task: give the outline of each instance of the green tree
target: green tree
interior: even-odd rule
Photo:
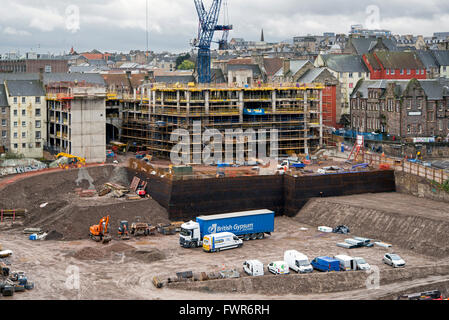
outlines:
[[[186,60],[190,59],[191,57],[189,53],[186,53],[188,54],[178,56],[176,60],[176,69],[178,69],[181,64]]]
[[[179,65],[178,70],[193,70],[195,68],[195,64],[191,61],[189,60],[185,60]]]

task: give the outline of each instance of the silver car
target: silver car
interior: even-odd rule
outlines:
[[[384,255],[383,260],[384,263],[391,266],[395,268],[404,267],[405,265],[405,261],[399,256],[400,255],[387,253],[387,254]]]

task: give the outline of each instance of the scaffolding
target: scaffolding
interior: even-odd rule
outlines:
[[[204,143],[199,136],[207,129],[216,129],[223,134],[228,130],[241,130],[245,132],[253,130],[267,130],[267,137],[272,130],[278,130],[278,143],[273,145],[268,140],[266,148],[269,155],[272,150],[280,156],[293,155],[308,155],[319,149],[326,141],[325,133],[323,129],[323,86],[319,84],[282,86],[263,85],[249,88],[225,87],[171,86],[158,84],[153,86],[146,97],[133,100],[121,100],[123,116],[121,140],[137,146],[146,147],[154,156],[167,159],[178,141],[171,141],[172,132],[178,128],[189,131],[190,154],[193,160],[195,154],[201,152]],[[259,138],[249,138],[243,139],[234,139],[236,151],[242,143],[246,157],[252,150],[248,142],[259,143]],[[196,122],[201,122],[200,132],[193,130]],[[225,149],[225,139],[223,139],[223,153]]]

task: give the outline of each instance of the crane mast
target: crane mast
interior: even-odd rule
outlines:
[[[197,68],[198,80],[199,83],[211,83],[211,56],[210,51],[211,45],[215,31],[222,31],[226,33],[232,30],[232,25],[218,25],[219,16],[223,0],[213,0],[212,4],[208,11],[206,10],[202,0],[194,0],[199,19],[199,34],[196,46],[198,49]]]

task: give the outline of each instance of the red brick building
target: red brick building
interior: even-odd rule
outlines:
[[[376,51],[375,52],[364,54],[362,58],[370,73],[370,80],[406,80],[417,79],[419,80],[427,78],[427,72],[426,68],[418,56],[415,52],[400,52]]]
[[[39,73],[41,68],[46,73],[67,73],[69,70],[68,61],[64,59],[22,59],[20,60],[0,60],[0,72],[17,73]]]

